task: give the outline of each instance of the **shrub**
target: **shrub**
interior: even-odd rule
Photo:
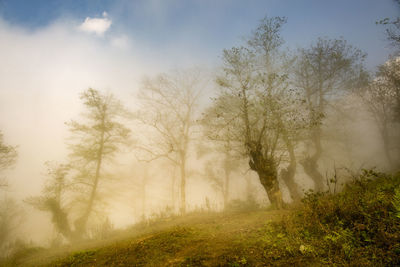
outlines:
[[[320,193],[308,192],[302,201],[303,203],[299,211],[293,214],[293,223],[287,224],[286,231],[297,234],[302,238],[303,246],[317,248],[316,255],[323,263],[329,263],[359,265],[371,264],[386,265],[395,265],[400,264],[400,221],[399,217],[400,205],[400,174],[394,175],[388,175],[369,170],[364,172],[361,176],[346,185],[343,191],[334,195],[327,192]]]

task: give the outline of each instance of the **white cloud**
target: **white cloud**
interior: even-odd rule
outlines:
[[[104,10],[103,14],[103,18],[93,18],[87,17],[85,20],[79,27],[80,30],[86,32],[90,33],[94,33],[99,36],[103,36],[105,32],[109,29],[112,23],[112,20],[108,18],[108,14]]]

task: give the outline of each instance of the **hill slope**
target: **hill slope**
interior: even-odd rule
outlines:
[[[49,250],[35,252],[30,255],[14,259],[13,264],[24,266],[30,265],[59,266],[291,266],[317,266],[328,265],[351,266],[400,266],[400,175],[390,176],[369,171],[348,184],[342,192],[334,195],[326,193],[309,194],[303,199],[303,203],[282,211],[257,211],[226,214],[194,214],[168,221],[160,221],[148,226],[138,226],[100,244],[88,243],[75,248],[74,253],[68,254],[72,250],[56,253]]]

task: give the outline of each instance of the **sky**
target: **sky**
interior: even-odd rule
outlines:
[[[39,192],[44,179],[44,161],[65,159],[67,152],[65,143],[68,133],[65,122],[79,117],[82,107],[78,94],[89,87],[114,93],[128,107],[135,108],[135,94],[143,75],[152,75],[172,69],[199,66],[212,69],[220,66],[222,51],[241,44],[264,16],[285,16],[288,20],[283,29],[282,35],[290,49],[308,46],[319,37],[342,38],[367,53],[366,66],[372,72],[376,66],[385,62],[392,51],[386,39],[384,27],[374,22],[383,18],[399,16],[400,7],[390,0],[170,0],[0,0],[0,128],[7,143],[18,146],[18,160],[14,169],[6,173],[15,194],[22,198]]]
[[[182,57],[182,61],[191,60],[193,52],[210,63],[217,63],[221,50],[240,43],[241,38],[249,34],[256,26],[259,20],[265,16],[286,16],[288,21],[284,28],[283,35],[290,47],[294,47],[307,45],[318,37],[323,36],[334,38],[342,37],[369,54],[367,61],[368,68],[373,70],[376,65],[382,63],[390,52],[384,33],[383,27],[375,24],[378,19],[397,16],[400,10],[393,0],[338,0],[334,1],[324,0],[251,0],[247,1],[235,0],[121,0],[114,1],[108,0],[37,0],[33,1],[21,0],[0,0],[0,18],[10,25],[20,27],[29,32],[40,31],[53,24],[62,21],[71,25],[79,24],[87,18],[103,18],[102,13],[107,12],[109,21],[113,24],[106,30],[108,35],[118,35],[126,40],[118,40],[122,45],[127,39],[150,50],[152,55],[172,62],[181,60],[174,57]],[[162,58],[167,53],[174,58]]]

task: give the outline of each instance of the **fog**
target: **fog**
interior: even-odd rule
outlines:
[[[67,163],[82,160],[74,157],[71,145],[80,140],[66,123],[72,121],[84,122],[91,110],[84,104],[89,98],[80,98],[85,90],[96,89],[98,99],[115,99],[120,102],[127,114],[119,121],[130,133],[126,143],[119,140],[109,145],[114,149],[104,160],[97,178],[101,177],[96,195],[94,207],[90,214],[85,237],[90,239],[90,231],[107,221],[116,229],[122,229],[144,221],[165,216],[177,216],[192,212],[223,212],[233,200],[252,201],[264,208],[276,202],[262,181],[262,171],[257,168],[255,154],[258,150],[252,144],[254,137],[251,133],[244,140],[240,116],[233,111],[237,104],[234,99],[228,106],[223,98],[228,92],[221,93],[220,88],[235,88],[235,77],[225,73],[230,58],[221,51],[238,44],[250,46],[240,40],[247,37],[239,36],[230,46],[222,48],[218,57],[213,58],[215,47],[205,47],[203,52],[196,40],[184,38],[193,28],[184,29],[174,45],[168,44],[156,51],[144,41],[124,33],[123,27],[114,27],[113,18],[105,11],[101,15],[83,20],[63,17],[42,28],[31,30],[12,24],[0,18],[0,128],[5,146],[14,146],[17,152],[15,164],[2,170],[1,177],[7,180],[8,186],[0,190],[2,199],[14,199],[21,211],[12,223],[17,226],[10,235],[8,243],[17,239],[48,247],[59,233],[49,210],[40,210],[27,203],[28,198],[42,195],[49,177],[45,162]],[[388,160],[379,126],[363,98],[367,93],[351,88],[338,98],[328,96],[321,120],[314,124],[321,128],[323,149],[316,168],[326,180],[338,171],[340,186],[363,169],[374,168],[384,171],[394,171]],[[283,115],[278,123],[287,123],[297,160],[297,167],[294,180],[302,194],[310,189],[317,190],[313,180],[301,165],[317,150],[307,132],[312,130],[303,124],[293,126],[299,119],[290,117],[302,110],[301,106],[295,111],[279,110],[288,114],[287,120]],[[277,137],[276,154],[272,157],[282,202],[291,203],[294,199],[288,186],[282,177],[282,170],[290,167],[289,153],[281,132],[274,134],[272,129],[264,139]],[[65,204],[72,231],[84,208],[79,207],[77,194],[89,189],[79,188],[66,193]],[[397,134],[398,120],[388,126],[390,153],[395,163],[399,161]],[[299,45],[291,43],[282,48],[284,56],[275,58],[276,62],[299,52],[296,48],[287,52],[288,47]],[[159,20],[164,12],[161,5],[152,1],[152,11],[157,10]],[[375,73],[371,72],[367,82],[361,88],[366,88],[373,84]],[[68,177],[72,182],[80,174],[77,166]],[[249,114],[251,127],[262,121]],[[268,62],[268,68],[282,70],[282,66]],[[246,126],[255,135],[264,131]],[[296,79],[288,67],[290,82]],[[249,113],[257,114],[257,107],[251,107]],[[225,179],[228,169],[230,174],[228,186]],[[222,128],[220,118],[224,118],[226,125]],[[268,140],[260,145],[268,147]],[[182,201],[182,188],[186,196]],[[258,29],[256,21],[252,29]],[[279,101],[287,96],[279,95]],[[276,118],[268,116],[265,121]],[[278,83],[278,88],[287,88]],[[187,183],[182,187],[182,178]],[[226,151],[227,144],[233,146]],[[272,58],[279,53],[274,51]]]
[[[45,161],[64,161],[69,153],[66,144],[69,133],[65,122],[78,117],[84,111],[79,96],[82,91],[89,87],[112,93],[133,111],[136,105],[136,91],[144,75],[151,75],[186,64],[190,58],[168,60],[166,56],[154,57],[152,51],[124,35],[111,33],[105,36],[102,22],[99,26],[87,24],[91,20],[87,18],[83,23],[67,20],[60,20],[43,29],[32,32],[10,24],[0,19],[0,49],[3,63],[0,67],[0,115],[0,126],[7,144],[14,144],[18,146],[18,160],[11,170],[7,169],[3,172],[10,184],[6,194],[21,201],[27,197],[40,194],[46,176]],[[46,214],[35,211],[27,205],[23,205],[30,223],[22,226],[25,230],[21,235],[40,243],[47,242],[52,234],[51,227],[42,227],[43,223],[51,226],[50,217]],[[127,201],[116,198],[117,205],[110,205],[109,209],[114,217],[113,223],[117,226],[125,226],[136,222],[134,197],[131,203],[120,203]],[[132,165],[138,160],[133,151],[120,154],[121,162],[117,164],[118,172],[132,180]],[[149,215],[161,209],[160,203],[166,199],[162,195],[170,181],[164,181],[152,195],[148,196],[149,207],[155,210],[145,212]],[[135,195],[123,186],[115,188],[116,192],[126,191],[122,194]],[[203,65],[204,61],[196,58],[195,54],[189,61]],[[193,196],[194,202],[204,201],[203,194]],[[39,231],[31,231],[32,227],[43,229],[46,233]],[[173,56],[175,48],[169,51]],[[153,179],[162,179],[156,175]]]

